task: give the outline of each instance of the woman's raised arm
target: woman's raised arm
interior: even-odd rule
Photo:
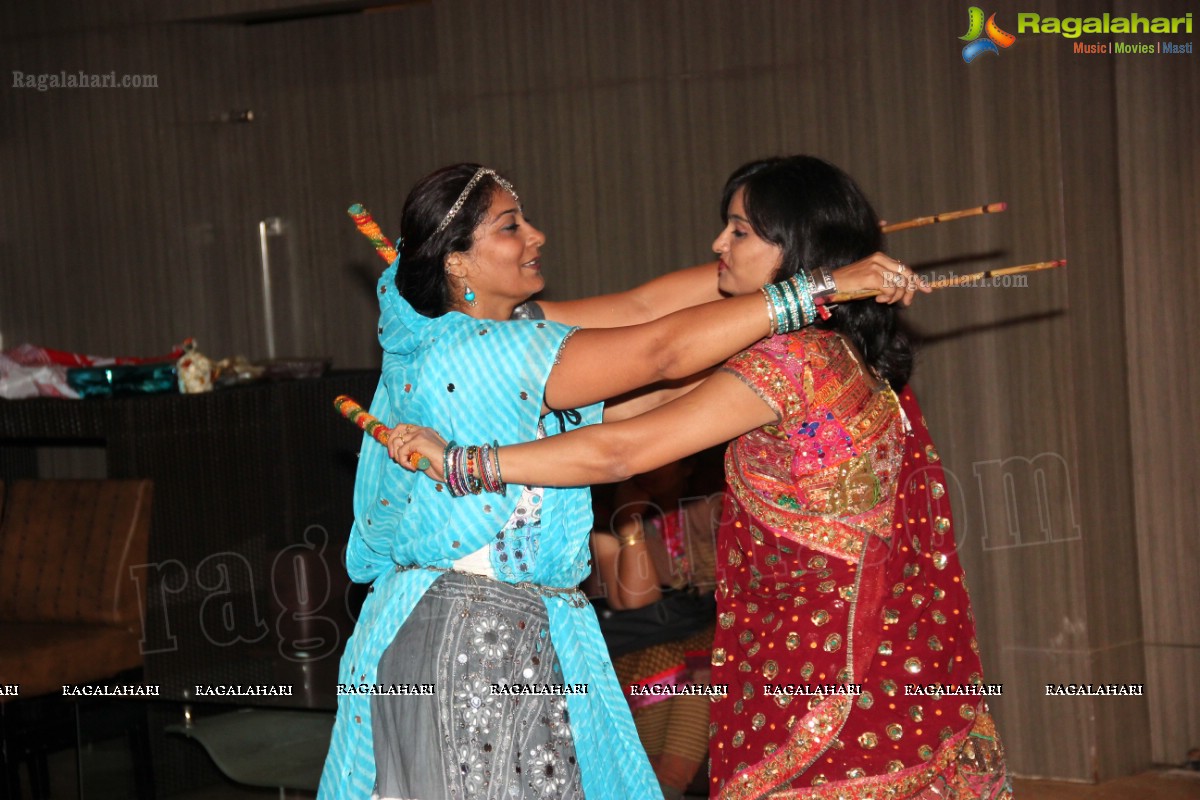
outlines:
[[[546,384],[544,402],[547,409],[570,409],[601,401],[659,381],[686,378],[701,370],[719,363],[769,334],[771,327],[767,299],[757,292],[682,310],[642,325],[617,328],[579,330],[566,342]]]
[[[503,479],[508,483],[544,486],[580,486],[620,481],[732,439],[751,430],[778,421],[775,411],[743,381],[729,373],[720,370],[691,392],[646,414],[625,421],[589,426],[533,442],[498,447],[498,455]],[[435,430],[419,429],[394,438],[388,446],[390,454],[405,468],[413,469],[408,457],[414,452],[427,455],[432,463],[425,473],[438,480],[443,480],[441,457],[445,443]]]
[[[666,273],[630,290],[571,301],[537,301],[548,319],[586,328],[605,328],[640,324],[676,311],[720,299],[721,295],[717,288],[717,261]],[[875,253],[868,257],[833,271],[834,279],[840,291],[850,292],[869,289],[881,289],[876,302],[890,303],[899,302],[906,307],[911,304],[916,291],[929,292],[923,280],[909,273],[907,280],[897,278],[896,261],[882,253]]]
[[[721,299],[717,286],[717,265],[715,261],[666,273],[630,290],[571,301],[537,301],[548,319],[586,328],[605,328],[641,324],[661,317],[672,312]]]

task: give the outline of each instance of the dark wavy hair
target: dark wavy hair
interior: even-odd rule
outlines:
[[[469,251],[474,241],[474,232],[485,216],[495,190],[500,187],[493,176],[487,175],[474,187],[451,222],[439,233],[436,229],[481,165],[472,163],[460,163],[437,170],[416,183],[405,200],[400,227],[402,240],[398,248],[401,258],[396,278],[397,290],[415,310],[427,317],[438,317],[452,308],[451,285],[445,269],[445,258],[452,253]]]
[[[832,269],[852,263],[884,248],[878,216],[857,184],[842,170],[818,158],[802,155],[760,160],[743,165],[730,176],[724,188],[721,206],[722,219],[727,222],[730,202],[738,189],[744,189],[743,202],[750,225],[760,237],[782,249],[782,260],[775,280],[783,280],[799,272],[824,266]],[[842,333],[856,346],[868,365],[897,391],[907,383],[913,367],[914,349],[910,335],[899,324],[896,307],[867,300],[838,305],[829,320],[816,323],[818,327]]]

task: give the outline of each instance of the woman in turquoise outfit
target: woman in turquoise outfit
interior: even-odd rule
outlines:
[[[506,494],[477,494],[453,500],[446,488],[393,464],[384,448],[366,439],[360,456],[347,565],[352,580],[372,584],[342,661],[338,683],[360,689],[340,697],[333,739],[321,781],[320,798],[625,798],[643,800],[660,795],[590,608],[576,588],[590,570],[588,543],[591,518],[589,490],[510,487]],[[545,237],[525,219],[513,187],[490,169],[466,163],[439,170],[415,185],[404,206],[398,257],[378,284],[383,372],[370,411],[384,422],[432,426],[459,440],[517,442],[601,421],[603,400],[656,381],[687,377],[767,335],[770,325],[764,296],[746,296],[717,302],[711,281],[695,279],[710,266],[681,271],[620,295],[533,307],[534,319],[511,320],[515,310],[543,287],[539,255]],[[877,287],[896,262],[878,254],[837,274],[842,288]],[[589,325],[643,324],[581,331],[563,321]],[[657,313],[703,304],[644,323]],[[498,484],[503,476],[480,473],[478,479]],[[909,300],[901,290],[889,299]]]

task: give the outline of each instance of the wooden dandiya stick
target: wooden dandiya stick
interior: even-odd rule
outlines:
[[[963,210],[946,212],[930,216],[920,217],[896,223],[881,225],[883,233],[889,233],[949,221],[985,214],[1002,212],[1006,210],[1008,203],[1000,202]]]
[[[334,401],[335,408],[347,419],[380,443],[386,445],[392,429],[384,425],[353,399],[345,395],[340,395]]]
[[[334,401],[334,405],[341,414],[381,444],[386,445],[393,429],[384,425],[353,399],[345,395],[340,395]],[[418,452],[412,452],[409,457],[409,463],[414,469],[423,470],[430,468],[430,460]]]
[[[370,240],[376,251],[384,261],[390,264],[395,260],[398,254],[391,242],[383,234],[379,226],[374,220],[369,212],[360,204],[356,203],[347,210],[348,215],[352,218],[359,231]]]
[[[1068,262],[1064,259],[1060,259],[991,270],[939,280],[928,284],[931,289],[938,289],[952,287],[1001,276],[1027,273],[1063,267]],[[830,304],[848,302],[875,296],[880,294],[881,290],[868,289],[854,292],[841,292],[823,299],[817,298],[817,304]]]

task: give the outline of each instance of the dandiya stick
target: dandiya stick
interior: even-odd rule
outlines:
[[[1060,259],[991,270],[939,280],[928,284],[930,288],[935,289],[947,288],[971,283],[981,280],[1008,275],[1027,273],[1063,267],[1068,262],[1064,259]],[[855,292],[842,292],[823,299],[817,299],[817,304],[832,304],[857,300],[875,296],[880,294],[880,290],[869,289]]]
[[[1006,210],[1008,203],[1000,202],[963,210],[947,212],[930,216],[920,217],[892,224],[886,224],[882,226],[882,232],[889,233],[954,220],[985,214],[1002,212]]]
[[[341,395],[334,399],[334,405],[341,414],[381,444],[386,445],[393,429],[384,425],[353,399],[345,395]],[[430,468],[430,461],[418,452],[412,452],[409,457],[409,463],[414,469],[423,470]]]
[[[335,408],[347,419],[380,443],[386,445],[392,429],[384,425],[353,399],[345,395],[340,395],[334,401]]]
[[[359,231],[370,240],[376,251],[384,261],[390,264],[395,260],[398,254],[391,242],[383,234],[379,226],[374,220],[369,212],[360,204],[355,203],[347,211],[348,215],[352,218]]]

